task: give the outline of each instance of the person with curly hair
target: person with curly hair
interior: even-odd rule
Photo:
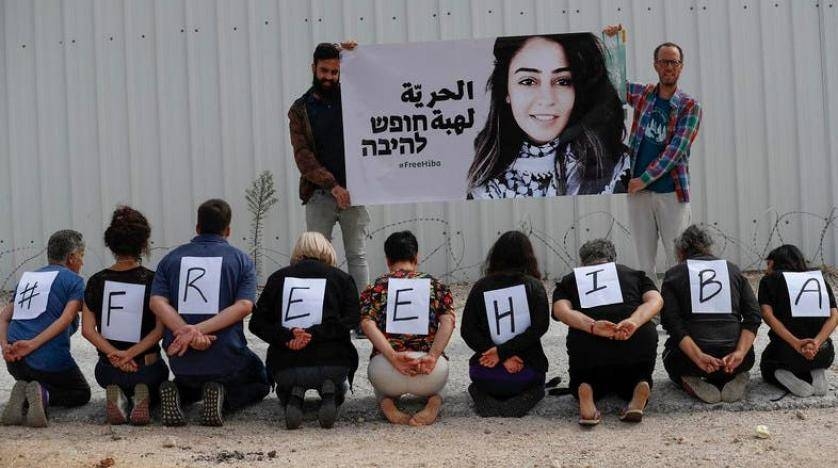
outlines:
[[[91,276],[86,286],[82,331],[83,336],[98,349],[99,358],[95,370],[95,377],[100,386],[106,389],[106,415],[108,424],[125,424],[143,425],[149,423],[151,404],[156,402],[160,385],[168,379],[169,369],[161,357],[159,343],[163,334],[163,324],[148,307],[154,272],[142,266],[142,255],[148,255],[151,228],[144,214],[128,206],[119,206],[113,213],[111,221],[104,234],[104,241],[116,260],[113,264]]]

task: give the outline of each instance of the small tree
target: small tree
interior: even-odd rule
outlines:
[[[268,171],[263,171],[252,183],[250,189],[246,189],[246,199],[251,216],[250,253],[254,261],[258,280],[262,279],[262,232],[263,231],[267,214],[271,207],[279,201],[276,195],[272,173]]]

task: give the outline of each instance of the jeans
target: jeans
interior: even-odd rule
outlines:
[[[359,291],[363,290],[369,283],[369,269],[366,257],[366,241],[367,229],[370,222],[369,214],[364,206],[352,206],[343,210],[338,209],[336,200],[331,194],[319,188],[306,203],[306,230],[322,233],[331,243],[333,229],[336,222],[340,224],[343,240],[343,244],[348,267],[348,272],[353,278]]]
[[[71,407],[81,406],[89,402],[91,395],[91,390],[80,369],[76,366],[67,370],[56,372],[44,372],[29,367],[24,360],[6,363],[9,373],[18,381],[37,381],[49,393],[48,406]]]
[[[162,383],[168,380],[169,370],[165,362],[160,358],[154,363],[147,366],[143,365],[135,372],[125,372],[115,367],[104,357],[100,357],[95,369],[95,377],[98,384],[103,388],[105,388],[110,385],[117,385],[128,398],[132,397],[134,392],[134,387],[138,384],[144,384],[148,386],[149,391],[152,404],[156,404],[159,399],[159,388]]]

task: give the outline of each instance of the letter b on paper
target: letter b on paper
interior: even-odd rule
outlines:
[[[709,261],[699,260],[687,260],[691,298],[692,313],[715,314],[732,314],[732,307],[730,279],[726,260],[713,260]]]

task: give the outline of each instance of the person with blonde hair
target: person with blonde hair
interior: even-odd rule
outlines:
[[[258,301],[250,323],[250,331],[268,343],[267,366],[270,376],[274,379],[278,398],[285,411],[285,420],[288,430],[301,426],[303,415],[302,409],[306,390],[315,389],[320,393],[321,401],[318,417],[321,427],[331,428],[335,422],[347,389],[346,380],[350,385],[358,365],[358,354],[351,341],[350,331],[359,324],[359,298],[355,282],[351,276],[337,268],[335,250],[326,237],[317,232],[305,232],[298,239],[292,253],[290,265],[277,271],[270,276]]]

